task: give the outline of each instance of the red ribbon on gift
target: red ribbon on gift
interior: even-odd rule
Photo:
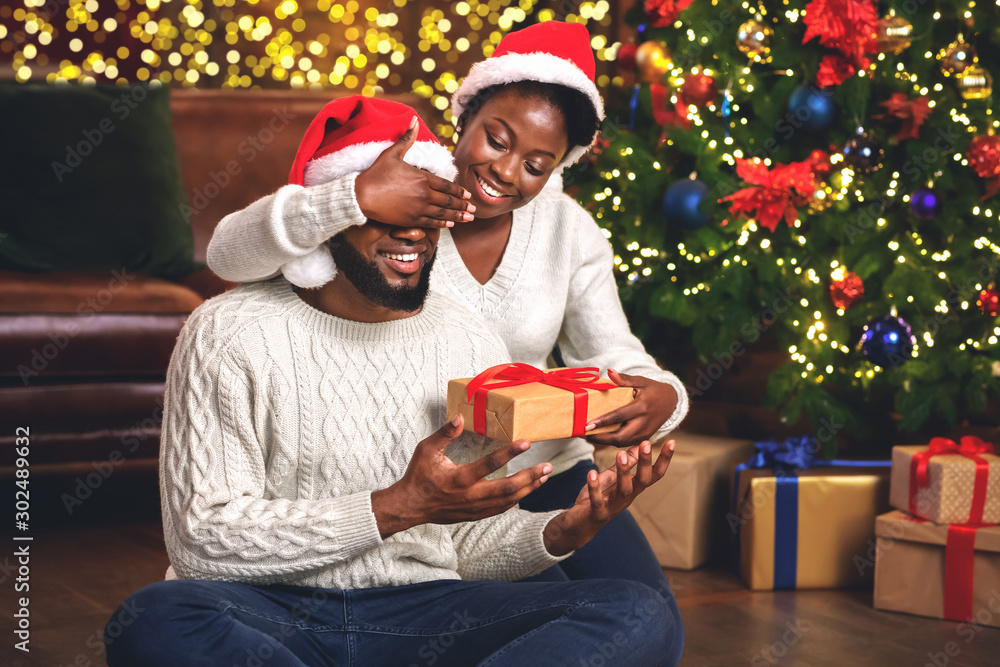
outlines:
[[[949,439],[940,437],[932,439],[927,450],[915,454],[911,460],[910,479],[909,510],[911,514],[917,514],[917,497],[919,490],[929,485],[928,465],[931,457],[941,455],[958,455],[974,461],[976,465],[973,500],[970,509],[969,524],[981,524],[985,505],[989,470],[989,463],[977,454],[994,454],[993,443],[988,443],[975,436],[963,436],[960,445]]]
[[[524,363],[508,363],[491,367],[482,372],[469,382],[467,389],[467,398],[473,405],[475,433],[486,436],[485,420],[487,397],[490,390],[533,383],[540,383],[570,391],[574,394],[574,415],[572,436],[577,437],[584,437],[587,421],[588,389],[610,389],[618,387],[614,383],[601,379],[597,367],[574,368],[545,371]]]
[[[958,621],[972,620],[974,588],[974,560],[976,531],[980,528],[996,524],[980,524],[976,525],[949,525],[945,545],[945,563],[942,618]],[[904,515],[903,520],[925,524],[927,520]]]
[[[943,618],[956,621],[966,621],[972,618],[974,585],[974,559],[976,532],[980,526],[960,525],[949,525],[947,534],[945,556],[944,591]]]

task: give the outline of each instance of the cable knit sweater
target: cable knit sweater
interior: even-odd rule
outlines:
[[[602,231],[582,207],[557,188],[547,188],[529,204],[514,211],[510,237],[499,267],[484,286],[469,273],[447,229],[442,230],[430,285],[480,316],[486,325],[502,339],[513,360],[544,368],[556,343],[567,366],[591,366],[644,376],[671,385],[679,396],[675,412],[659,429],[653,439],[661,442],[681,421],[688,411],[688,396],[677,376],[660,368],[631,331],[620,302],[613,272],[613,252]],[[355,174],[326,184],[307,188],[291,184],[220,221],[208,249],[208,264],[220,277],[237,282],[256,281],[277,275],[281,265],[308,252],[350,226],[364,224],[365,218],[354,197]],[[511,472],[550,460],[555,475],[593,456],[593,448],[582,438],[540,442],[508,465]]]
[[[443,579],[521,580],[560,561],[545,550],[542,529],[557,512],[535,514],[516,509],[488,519],[453,525],[424,524],[381,539],[372,509],[370,494],[401,479],[417,443],[445,423],[446,381],[509,359],[499,339],[443,297],[432,293],[416,316],[376,325],[354,322],[324,314],[302,301],[283,278],[239,287],[207,302],[194,311],[182,330],[168,370],[161,450],[161,487],[165,540],[173,569],[179,577],[297,585],[343,589],[391,586]],[[475,461],[499,443],[464,433],[446,451],[457,464]]]

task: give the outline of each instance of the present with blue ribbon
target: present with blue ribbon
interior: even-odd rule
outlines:
[[[872,567],[861,567],[874,540],[874,518],[888,508],[890,461],[821,460],[816,458],[819,447],[814,436],[804,436],[781,441],[770,440],[755,443],[755,453],[748,461],[736,467],[730,525],[736,536],[736,559],[739,572],[750,588],[756,590],[851,587],[871,582]]]

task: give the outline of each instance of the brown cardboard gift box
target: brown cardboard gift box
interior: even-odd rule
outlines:
[[[963,611],[949,614],[946,608],[946,593],[951,596],[962,594],[958,586],[952,586],[946,591],[946,550],[956,548],[956,542],[949,539],[949,531],[968,527],[938,525],[913,517],[897,509],[876,518],[876,549],[874,607],[879,609],[961,621],[968,620],[979,625],[1000,627],[1000,526],[983,526],[975,531],[974,551],[971,555],[972,567],[971,601],[966,597],[968,604],[959,606]]]
[[[736,462],[746,460],[753,452],[753,441],[680,433],[669,436],[676,441],[676,448],[668,471],[662,480],[645,491],[632,503],[630,510],[642,529],[662,566],[680,569],[692,569],[700,566],[712,556],[726,550],[730,546],[732,535],[726,519],[730,493],[729,474]],[[601,470],[612,466],[618,450],[614,448],[601,448],[594,455]]]
[[[779,495],[779,479],[771,469],[745,469],[739,474],[736,500],[738,509],[734,522],[738,524],[739,569],[742,578],[752,590],[831,588],[853,587],[871,584],[871,569],[858,566],[856,556],[866,554],[874,540],[873,521],[878,514],[888,509],[889,467],[829,467],[818,464],[810,469],[797,471],[781,477],[783,481],[794,482],[795,521],[793,533],[785,530],[784,535],[795,535],[794,549],[780,553],[777,545],[779,504],[789,500]]]
[[[940,524],[960,524],[975,520],[970,518],[975,486],[976,462],[970,458],[953,454],[932,455],[927,462],[928,485],[917,490],[912,508],[910,504],[911,468],[916,454],[927,451],[929,446],[897,446],[893,448],[890,500],[892,506]],[[1000,457],[989,453],[979,452],[974,455],[989,465],[988,475],[985,481],[985,493],[981,522],[986,523],[1000,523]]]
[[[491,388],[492,382],[487,382],[483,387],[490,390],[486,396],[485,417],[485,436],[507,443],[520,439],[526,439],[532,442],[572,437],[576,405],[574,393],[561,387],[535,382]],[[631,402],[634,390],[629,387],[615,387],[608,389],[587,389],[586,423]],[[451,419],[457,414],[463,414],[465,430],[474,431],[474,402],[468,399],[467,388],[474,378],[449,380],[447,399],[447,419]],[[585,433],[591,435],[615,430],[619,425],[613,424]],[[540,373],[563,371],[578,372],[583,369],[554,369],[545,372],[531,369]],[[605,379],[604,384],[614,385]]]

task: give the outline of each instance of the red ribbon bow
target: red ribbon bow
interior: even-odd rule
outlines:
[[[988,443],[975,436],[962,436],[960,445],[949,439],[940,437],[932,439],[927,450],[915,454],[911,460],[909,510],[911,514],[917,514],[917,495],[920,489],[929,486],[929,477],[928,468],[930,459],[935,456],[944,455],[958,455],[974,461],[976,465],[973,499],[970,509],[969,524],[981,524],[985,505],[989,468],[989,463],[977,454],[994,454],[993,443]]]
[[[545,371],[524,363],[508,363],[491,367],[482,372],[470,381],[467,387],[467,398],[473,405],[475,433],[486,436],[485,420],[487,396],[490,390],[533,383],[540,383],[570,391],[574,394],[574,415],[572,436],[577,437],[584,437],[587,420],[588,389],[609,389],[618,387],[614,383],[601,379],[598,367],[570,368]]]

